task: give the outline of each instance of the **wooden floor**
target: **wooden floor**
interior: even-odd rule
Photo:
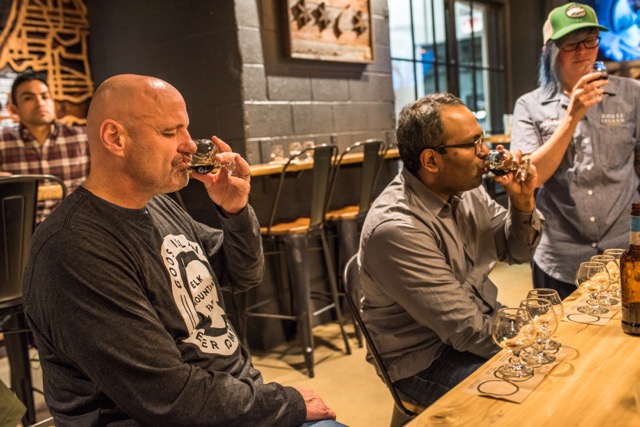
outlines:
[[[283,345],[268,352],[253,352],[254,365],[262,372],[266,382],[276,382],[291,386],[312,388],[321,394],[326,402],[338,415],[338,421],[353,427],[389,426],[393,404],[390,394],[376,374],[374,368],[365,361],[366,350],[357,347],[357,342],[352,334],[351,342],[353,354],[345,355],[338,327],[332,324],[315,327],[314,333],[316,344],[316,376],[312,379],[308,378],[304,371],[303,357],[296,342]],[[527,290],[532,287],[530,269],[529,265],[509,266],[505,264],[498,264],[491,277],[499,289],[499,300],[504,304],[511,306],[517,305],[526,295]],[[6,358],[0,358],[0,378],[5,384],[9,384],[9,371]],[[38,421],[48,417],[43,398],[36,393],[36,401],[38,409]],[[41,383],[41,371],[37,361],[32,364],[32,374],[37,388]],[[353,329],[350,325],[347,330],[352,333]]]

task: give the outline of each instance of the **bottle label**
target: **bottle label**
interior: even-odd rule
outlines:
[[[630,216],[630,245],[640,246],[640,217],[636,216]]]

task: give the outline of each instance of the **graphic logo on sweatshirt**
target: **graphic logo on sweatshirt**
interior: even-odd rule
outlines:
[[[184,235],[166,235],[161,250],[165,266],[171,279],[173,296],[189,332],[189,337],[183,341],[198,346],[202,352],[212,354],[229,355],[234,353],[238,347],[238,340],[220,303],[216,284],[213,273],[202,248],[197,244],[188,240]]]

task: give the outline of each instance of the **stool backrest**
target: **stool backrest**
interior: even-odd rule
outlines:
[[[62,180],[52,175],[13,175],[5,177],[0,177],[0,304],[20,299],[22,295],[22,278],[29,254],[31,239],[35,226],[39,183],[45,180],[53,181],[61,185],[63,190],[63,196],[66,195],[66,187]]]
[[[413,417],[417,414],[406,408],[394,387],[385,364],[363,320],[361,313],[361,305],[360,303],[362,296],[360,285],[360,280],[356,254],[350,258],[345,267],[343,275],[344,290],[344,294],[355,321],[360,328],[367,344],[368,350],[373,358],[379,373],[392,395],[396,407],[401,413],[407,417]]]
[[[345,161],[345,156],[359,149],[363,150],[362,175],[360,184],[359,211],[359,215],[364,215],[369,210],[373,197],[376,182],[383,163],[386,151],[386,145],[382,140],[374,139],[367,139],[369,140],[359,141],[347,147],[341,154],[338,160],[338,164],[334,173],[331,189],[327,203],[327,210],[330,205],[340,168]]]
[[[325,144],[303,150],[299,153],[291,156],[285,164],[281,173],[269,220],[267,234],[270,234],[270,230],[274,223],[279,205],[283,186],[286,175],[292,165],[305,160],[312,151],[313,153],[313,161],[312,176],[313,180],[311,190],[311,201],[309,215],[310,221],[309,230],[313,230],[323,226],[325,219],[325,214],[327,199],[329,194],[334,168],[337,162],[338,152],[338,148],[334,145]]]

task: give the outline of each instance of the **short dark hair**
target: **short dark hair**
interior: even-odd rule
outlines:
[[[409,172],[416,174],[421,167],[420,156],[423,150],[443,145],[443,138],[444,130],[440,115],[441,106],[456,106],[465,104],[458,97],[449,93],[434,93],[421,98],[403,108],[399,116],[396,138],[401,159]]]
[[[37,80],[43,82],[47,87],[49,87],[47,79],[45,75],[41,73],[31,72],[33,71],[26,71],[28,72],[21,73],[14,81],[12,85],[11,94],[11,100],[14,105],[17,105],[16,93],[17,89],[22,83],[30,81]]]

